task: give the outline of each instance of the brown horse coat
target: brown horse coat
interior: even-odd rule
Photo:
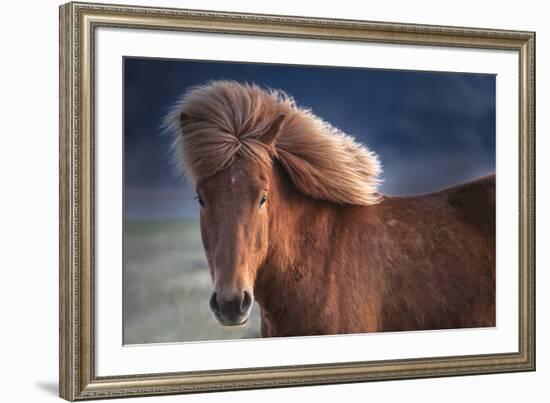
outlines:
[[[198,87],[186,94],[166,119],[175,134],[174,148],[178,162],[196,187],[201,209],[201,232],[214,286],[210,305],[217,319],[224,325],[238,325],[247,320],[254,298],[261,308],[262,336],[286,336],[495,326],[495,176],[490,176],[427,195],[403,198],[383,196],[377,192],[379,164],[375,154],[307,110],[299,107],[284,93],[223,81]]]
[[[292,203],[305,213],[297,217],[290,214],[273,217],[269,257],[258,272],[254,289],[261,308],[263,336],[285,336],[495,326],[495,177],[491,176],[425,196],[402,198],[385,196],[380,203],[372,206],[342,206],[306,198],[290,186],[279,168],[277,175],[284,195],[271,203]],[[294,244],[288,242],[288,233],[292,234]]]

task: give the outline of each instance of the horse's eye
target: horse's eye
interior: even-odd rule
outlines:
[[[202,199],[198,194],[195,198],[195,200],[197,200],[201,207],[204,207],[204,203]]]
[[[265,203],[267,200],[267,196],[265,193],[261,198],[259,204],[259,208],[262,208]]]

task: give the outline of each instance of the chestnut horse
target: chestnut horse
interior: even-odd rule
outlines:
[[[495,326],[495,175],[426,195],[411,197],[390,197],[379,194],[377,189],[380,166],[376,155],[307,110],[299,107],[283,92],[230,81],[214,81],[186,92],[167,117],[168,127],[175,132],[174,151],[183,171],[196,186],[200,212],[201,233],[214,287],[210,302],[211,309],[221,325],[241,325],[249,317],[254,299],[260,306],[262,336],[290,336]]]

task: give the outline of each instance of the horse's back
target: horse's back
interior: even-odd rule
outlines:
[[[495,235],[496,216],[495,183],[495,174],[479,178],[479,179],[454,186],[441,192],[446,196],[447,202],[451,205],[461,219],[466,223],[479,230],[485,236],[494,239]]]
[[[430,227],[430,222],[438,228],[442,223],[436,221],[457,221],[482,232],[484,236],[494,236],[496,216],[495,197],[495,174],[459,184],[428,194],[410,197],[385,197],[376,213],[383,216],[398,214],[406,221],[408,216],[410,225]]]

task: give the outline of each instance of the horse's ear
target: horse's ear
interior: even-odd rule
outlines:
[[[185,125],[186,124],[191,120],[190,116],[184,112],[181,112],[179,116],[179,123],[180,129],[183,129]]]
[[[277,118],[273,120],[266,132],[261,136],[261,141],[268,146],[272,146],[274,143],[280,131],[281,126],[285,118],[285,114],[280,114]]]

